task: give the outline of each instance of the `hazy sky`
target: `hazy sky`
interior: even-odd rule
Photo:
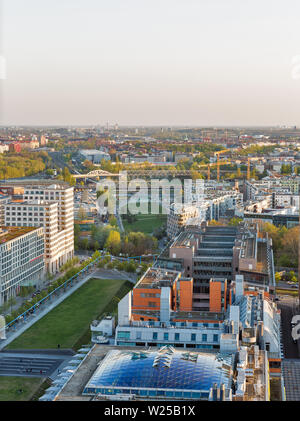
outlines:
[[[57,0],[2,0],[2,53],[6,61],[6,79],[0,81],[2,100],[1,124],[103,124],[107,122],[131,125],[255,125],[300,124],[300,0]]]

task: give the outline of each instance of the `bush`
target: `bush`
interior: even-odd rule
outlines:
[[[103,268],[105,265],[104,259],[103,259],[99,261],[98,266],[99,268]]]
[[[126,267],[126,263],[124,262],[118,262],[117,267],[118,270],[123,271],[124,271]]]
[[[125,268],[126,272],[131,273],[135,273],[136,271],[136,267],[135,263],[131,262],[127,262]]]
[[[6,315],[5,318],[6,325],[7,324],[14,320],[15,316],[14,318],[12,315]]]

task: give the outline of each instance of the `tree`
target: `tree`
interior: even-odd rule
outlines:
[[[297,226],[290,229],[283,235],[282,242],[282,246],[285,252],[291,259],[296,267],[298,258],[299,242],[299,226]]]
[[[281,273],[279,272],[275,272],[275,280],[277,284],[279,281],[281,281]]]
[[[240,166],[239,168],[238,166],[236,173],[236,178],[242,178],[243,176],[241,170]]]
[[[121,239],[119,231],[111,230],[109,234],[105,244],[105,248],[109,250],[111,254],[116,255],[117,255],[120,253],[121,249]]]
[[[222,223],[213,219],[209,221],[209,225],[218,226],[218,225],[222,225]]]
[[[89,240],[86,238],[85,238],[81,240],[81,247],[85,250],[87,250],[89,245]]]
[[[78,219],[81,221],[85,220],[87,217],[87,215],[85,210],[81,205],[78,211]]]
[[[242,218],[234,217],[232,218],[231,218],[228,224],[230,226],[238,226],[241,221],[242,223]]]
[[[116,227],[118,226],[117,219],[115,216],[111,215],[110,214],[109,221],[110,225]]]

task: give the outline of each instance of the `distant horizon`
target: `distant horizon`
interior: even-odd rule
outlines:
[[[270,125],[213,125],[215,126],[207,125],[161,125],[157,124],[147,125],[138,124],[134,125],[128,125],[126,124],[120,125],[117,123],[111,123],[108,130],[116,130],[112,127],[116,124],[118,124],[118,130],[124,128],[157,128],[178,129],[184,128],[191,129],[189,128],[200,129],[212,129],[210,130],[219,129],[290,129],[295,127],[300,130],[300,125],[294,124],[288,125],[284,124]],[[102,124],[97,124],[33,124],[0,124],[0,128],[31,128],[35,127],[40,128],[105,128],[106,124]]]

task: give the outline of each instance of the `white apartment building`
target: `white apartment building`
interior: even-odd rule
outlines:
[[[170,205],[170,212],[167,217],[167,233],[168,237],[172,238],[177,235],[182,227],[186,225],[189,220],[193,218],[198,218],[199,214],[197,207],[193,205],[181,205],[177,206],[174,203]]]
[[[46,270],[50,273],[55,273],[68,260],[74,256],[74,195],[73,188],[62,184],[42,185],[37,184],[30,187],[24,187],[23,202],[11,202],[5,206],[5,225],[10,226],[25,226],[44,227],[45,237],[45,256]]]
[[[243,194],[235,191],[227,191],[223,192],[216,191],[212,192],[205,192],[203,200],[195,201],[188,205],[181,205],[171,204],[169,213],[167,219],[167,236],[173,239],[185,225],[200,225],[201,222],[215,219],[216,220],[225,215],[227,210],[241,208],[243,204]]]
[[[0,230],[0,306],[9,299],[13,297],[18,293],[21,286],[32,285],[36,284],[44,272],[44,233],[42,228],[24,227],[2,227]]]

